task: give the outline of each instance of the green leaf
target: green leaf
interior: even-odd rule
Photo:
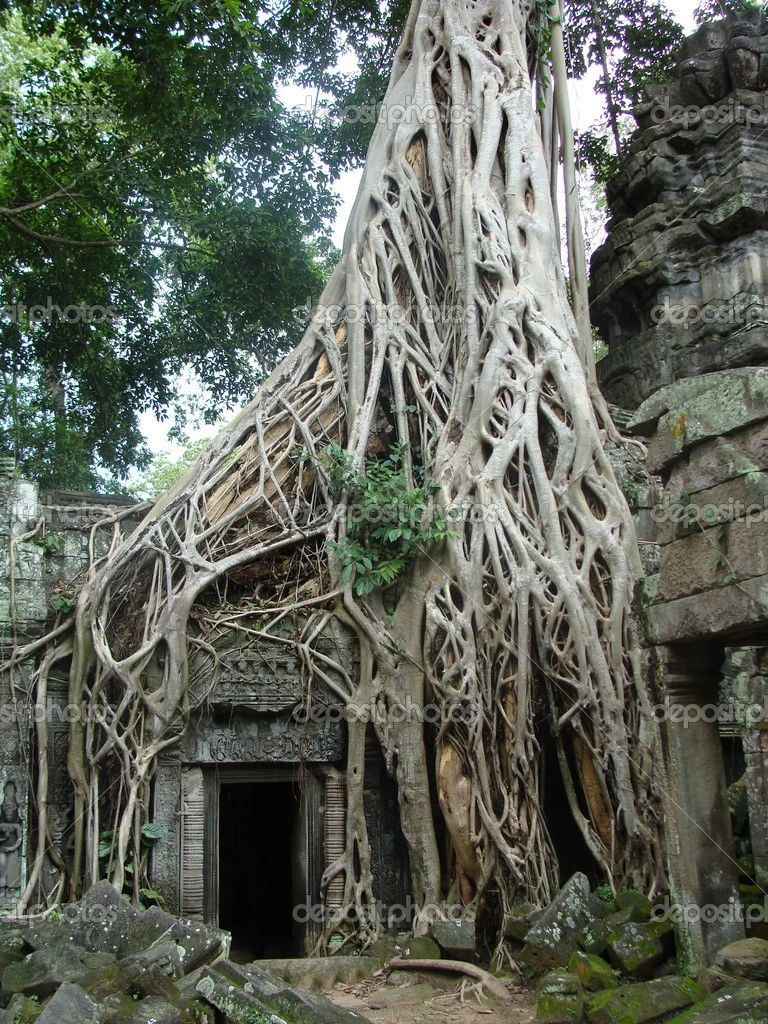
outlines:
[[[165,834],[164,829],[154,822],[148,822],[143,825],[141,829],[141,840],[146,843],[154,843],[163,838]]]
[[[167,903],[162,895],[152,888],[145,887],[139,889],[139,894],[146,899],[154,900],[158,905],[163,906]]]

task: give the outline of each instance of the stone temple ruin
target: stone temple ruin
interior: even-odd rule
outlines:
[[[597,366],[600,383],[622,429],[648,448],[644,463],[616,454],[626,494],[635,512],[646,574],[635,601],[664,749],[663,813],[672,899],[682,904],[723,906],[738,899],[740,881],[768,892],[768,134],[768,25],[759,12],[705,25],[686,41],[670,82],[653,87],[636,114],[639,129],[609,190],[608,238],[592,258],[592,315],[609,349]],[[331,686],[319,681],[309,706],[303,696],[300,662],[289,644],[252,644],[234,631],[215,648],[197,647],[190,678],[206,700],[183,736],[162,755],[154,780],[152,819],[164,837],[152,850],[150,880],[172,913],[227,929],[256,956],[296,956],[312,951],[324,922],[317,914],[323,870],[339,856],[343,844],[345,723]],[[0,486],[0,604],[3,653],[46,632],[55,608],[67,608],[73,579],[86,568],[92,542],[105,555],[115,527],[92,529],[116,518],[124,531],[142,514],[121,497],[40,491],[5,467]],[[0,912],[12,911],[24,886],[36,818],[28,781],[32,754],[28,665],[2,677],[0,717]],[[366,767],[366,813],[371,836],[378,898],[384,909],[408,905],[409,880],[393,785],[373,746]],[[50,829],[60,862],[51,862],[40,886],[49,893],[68,864],[72,828],[67,753],[72,710],[63,666],[48,691],[48,770],[51,782]],[[677,936],[694,966],[708,963],[720,947],[744,935],[744,921],[735,915],[724,921],[685,921]],[[327,627],[318,648],[344,652],[348,673],[356,672],[353,650],[341,629]],[[274,926],[267,942],[243,931],[246,922],[267,913]],[[741,832],[735,837],[727,787],[742,798]],[[285,619],[285,638],[300,638],[305,625],[298,614]],[[243,813],[258,794],[261,817]],[[325,901],[329,909],[342,898],[331,886]]]
[[[329,691],[315,694],[311,708],[304,706],[299,659],[280,645],[255,645],[234,633],[218,650],[201,650],[192,670],[190,689],[206,688],[204,706],[178,744],[159,764],[154,781],[153,820],[164,837],[152,855],[151,880],[172,912],[229,928],[238,940],[244,921],[267,918],[274,924],[269,946],[251,945],[258,956],[311,952],[321,932],[320,880],[324,870],[343,848],[345,736],[342,709]],[[31,484],[15,483],[3,480],[5,552],[14,559],[14,614],[6,621],[10,636],[31,638],[43,633],[52,603],[87,566],[90,532],[102,520],[122,511],[134,523],[130,501],[112,496],[58,492],[40,494]],[[12,911],[24,885],[24,865],[29,843],[29,708],[23,696],[29,678],[5,680],[0,750],[2,804],[0,815],[0,909]],[[405,906],[407,898],[407,858],[397,824],[395,792],[377,755],[372,752],[366,765],[366,810],[382,906]],[[67,752],[70,723],[80,710],[68,704],[68,678],[63,670],[48,695],[49,772],[54,796],[52,832],[63,866],[68,863],[71,820]],[[28,537],[28,525],[43,520],[45,536],[58,538],[55,551],[41,542],[42,531]],[[347,638],[329,630],[323,644],[344,652]],[[298,617],[286,620],[285,638],[300,636],[303,624]],[[324,903],[328,914],[341,899],[331,889]],[[59,870],[52,863],[44,887],[51,887]],[[254,802],[262,809],[259,818],[248,812]],[[343,655],[354,673],[354,654]],[[107,541],[98,530],[94,536],[106,547]]]

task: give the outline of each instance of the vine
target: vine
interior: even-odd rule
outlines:
[[[320,455],[318,461],[328,473],[333,495],[346,503],[336,505],[337,509],[347,509],[345,531],[339,541],[327,540],[326,549],[340,559],[342,583],[353,582],[356,595],[363,595],[388,586],[400,577],[415,553],[443,543],[456,533],[448,529],[448,516],[431,505],[429,492],[439,488],[426,486],[409,487],[405,461],[406,445],[393,445],[387,456],[367,458],[363,471],[357,470],[349,452],[332,442]]]

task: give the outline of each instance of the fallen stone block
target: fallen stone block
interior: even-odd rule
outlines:
[[[37,1020],[39,1024],[101,1024],[104,1019],[104,1009],[100,1004],[89,997],[81,988],[68,982],[63,982],[48,1002]]]
[[[440,949],[444,958],[468,962],[476,962],[475,922],[467,919],[459,921],[434,921],[429,927],[429,937],[435,941]]]
[[[338,983],[351,985],[371,977],[373,973],[382,968],[382,961],[372,956],[332,956],[313,958],[295,958],[259,960],[258,965],[261,969],[297,987],[319,991],[327,991]]]
[[[63,982],[75,982],[92,971],[100,971],[114,963],[114,958],[109,954],[90,953],[81,947],[73,946],[34,951],[24,959],[7,967],[2,975],[2,993],[11,995],[18,993],[43,999],[53,994]]]
[[[80,946],[94,952],[110,953],[117,959],[125,955],[130,943],[130,929],[141,914],[115,888],[110,882],[103,880],[93,885],[78,903],[61,906],[61,919],[46,921],[29,929],[25,936],[26,943],[35,951],[68,944]]]
[[[179,991],[175,984],[157,964],[143,962],[140,957],[133,957],[81,977],[76,981],[81,988],[95,999],[101,1001],[114,994],[124,994],[138,998],[149,996],[161,996],[173,1003],[179,998]]]
[[[714,968],[734,977],[758,981],[768,982],[768,941],[760,938],[751,937],[731,943],[720,950],[715,957]]]
[[[168,936],[176,943],[181,969],[185,975],[203,965],[214,963],[218,958],[226,958],[229,954],[231,943],[230,933],[221,929],[195,922],[182,919],[174,919],[174,924]]]
[[[576,933],[576,940],[580,948],[590,954],[601,955],[605,952],[609,939],[617,934],[616,926],[606,919],[591,921]]]
[[[505,938],[514,942],[524,943],[527,934],[535,921],[533,915],[540,916],[531,903],[520,903],[513,906],[504,926],[504,934]]]
[[[276,1016],[288,1024],[366,1024],[365,1018],[353,1011],[338,1007],[319,993],[294,988],[255,965],[237,965],[225,959],[213,967],[206,967],[197,985],[197,991],[203,998],[222,1013],[230,1024],[273,1024],[272,1015]]]
[[[110,1018],[110,1024],[158,1024],[182,1024],[182,1014],[180,1010],[159,996],[149,996],[135,1002],[131,1012],[117,1014]]]
[[[439,947],[434,940],[426,936],[406,936],[402,942],[402,951],[398,956],[403,959],[441,959],[442,955]]]
[[[152,965],[156,966],[173,980],[178,980],[184,977],[184,970],[177,944],[172,940],[163,940],[143,951],[121,959],[120,963],[124,967],[134,963],[138,965],[142,965],[145,969]]]
[[[121,949],[121,958],[144,952],[151,947],[168,939],[175,927],[179,923],[179,919],[167,913],[157,906],[153,906],[145,911],[139,911],[131,921],[125,932],[124,940]]]
[[[666,1016],[675,1011],[688,1007],[705,996],[704,990],[696,983],[687,978],[669,977],[629,985],[596,993],[588,1000],[586,1009],[588,1024],[644,1024]]]
[[[24,956],[28,949],[25,939],[26,929],[21,928],[3,923],[0,923],[0,952],[9,953],[14,953]]]
[[[651,901],[645,895],[640,892],[632,890],[622,890],[615,896],[615,906],[617,911],[622,911],[626,910],[630,912],[631,920],[638,923],[649,921],[651,917],[652,909]]]
[[[179,919],[156,907],[138,911],[108,881],[100,881],[90,888],[79,902],[62,907],[62,918],[44,922],[29,929],[24,935],[27,945],[34,950],[72,944],[94,951],[110,953],[118,960],[145,953],[153,947],[173,942],[177,945],[177,955],[172,958],[181,974],[185,974],[204,964],[214,962],[217,958],[228,955],[231,939],[227,932],[195,922]]]
[[[15,994],[6,1008],[0,1012],[0,1024],[32,1024],[38,1020],[43,1008],[39,1002],[34,1001],[23,995]]]
[[[616,935],[608,940],[606,948],[609,960],[620,972],[634,978],[645,978],[651,976],[655,968],[669,956],[674,939],[670,922],[660,922],[638,923],[631,922],[620,927]]]
[[[607,962],[598,956],[577,949],[572,955],[568,962],[568,971],[578,977],[585,991],[593,992],[608,989],[617,988],[619,983],[613,970]]]
[[[189,1021],[195,1024],[217,1024],[217,1010],[200,996],[196,991],[189,991],[182,994],[175,1004],[182,1014],[182,1021]]]
[[[670,1019],[666,1024],[764,1024],[768,1017],[768,984],[754,981],[744,981],[721,989],[682,1013]]]
[[[24,959],[24,953],[8,950],[0,949],[0,979],[6,967],[19,962]]]
[[[588,880],[584,874],[578,872],[566,883],[550,905],[528,931],[525,944],[519,955],[520,959],[536,973],[543,973],[551,968],[564,966],[578,945],[577,933],[589,925],[603,917],[605,913],[605,904],[595,895],[591,893]]]
[[[547,973],[539,982],[537,1004],[536,1024],[580,1024],[584,1014],[584,995],[580,979],[573,973],[561,970],[554,970]]]

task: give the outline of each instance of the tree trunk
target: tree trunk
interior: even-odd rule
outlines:
[[[88,670],[87,697],[115,713],[93,716],[70,763],[77,767],[79,800],[94,799],[97,768],[117,764],[125,782],[111,808],[118,826],[118,879],[135,825],[147,811],[142,786],[156,753],[175,741],[195,708],[187,677],[189,638],[210,644],[232,627],[262,643],[297,605],[315,626],[334,616],[354,630],[359,648],[359,679],[337,664],[338,692],[350,705],[376,703],[376,733],[398,790],[402,829],[409,847],[415,901],[423,908],[451,893],[468,902],[493,889],[505,911],[518,897],[547,902],[558,882],[557,862],[540,788],[542,735],[552,733],[572,811],[599,872],[611,883],[647,885],[656,877],[657,825],[653,812],[653,732],[629,621],[636,552],[631,517],[602,444],[610,423],[593,407],[583,346],[566,295],[551,201],[551,183],[534,108],[522,8],[509,0],[414,0],[345,238],[344,252],[301,344],[274,372],[259,393],[92,580],[78,605],[78,625],[72,689],[78,697]],[[332,512],[341,495],[324,456],[332,442],[347,446],[351,476],[370,471],[393,444],[399,446],[411,495],[421,480],[433,506],[451,510],[452,533],[423,546],[389,586],[363,595],[341,568],[349,527]],[[364,727],[349,723],[347,851],[324,878],[344,873],[346,902],[358,911],[364,940],[375,935],[369,849],[362,806]],[[452,878],[440,878],[430,792],[436,791],[454,849]],[[426,764],[424,723],[403,724],[398,706],[439,708],[435,766]],[[300,647],[309,686],[329,677],[310,626]]]

